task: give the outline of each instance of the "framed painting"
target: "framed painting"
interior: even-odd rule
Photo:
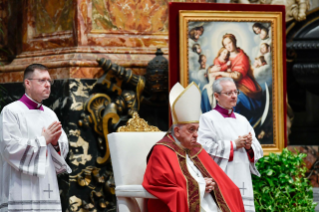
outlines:
[[[203,114],[215,107],[217,103],[214,97],[212,85],[215,80],[221,77],[229,77],[233,78],[239,91],[237,98],[237,104],[234,111],[245,116],[253,127],[256,135],[261,144],[266,156],[271,152],[281,152],[286,145],[286,121],[285,42],[285,6],[261,5],[252,5],[201,3],[170,3],[169,12],[170,18],[169,45],[170,73],[170,88],[178,81],[185,87],[193,81],[197,84],[202,93],[201,107]]]

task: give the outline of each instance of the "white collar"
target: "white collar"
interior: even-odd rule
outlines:
[[[233,110],[234,109],[227,109],[223,107],[219,104],[218,104],[220,107],[228,111],[228,114],[231,114]]]

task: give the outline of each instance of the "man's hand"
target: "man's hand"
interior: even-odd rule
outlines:
[[[50,142],[53,145],[57,145],[58,140],[62,133],[62,127],[60,122],[54,121],[47,129],[43,128],[42,133],[41,135],[45,137],[46,142],[47,146]]]
[[[244,148],[245,146],[245,150],[246,148],[247,150],[251,148],[252,142],[252,135],[249,131],[249,134],[243,137],[247,138],[246,139],[245,144]]]
[[[249,149],[251,148],[252,142],[252,135],[249,131],[249,134],[243,136],[239,136],[238,139],[235,140],[236,148],[241,148],[243,147],[248,150]]]
[[[245,146],[246,138],[245,136],[238,136],[238,138],[234,141],[236,145],[237,150],[238,149],[241,148]]]
[[[205,192],[208,193],[210,193],[213,189],[214,191],[215,185],[217,183],[214,182],[212,178],[204,178],[206,183],[206,185]]]

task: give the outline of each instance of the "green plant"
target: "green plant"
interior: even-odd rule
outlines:
[[[309,181],[305,176],[306,170],[305,163],[302,159],[306,157],[306,154],[300,153],[295,154],[286,149],[284,149],[281,154],[275,154],[271,153],[259,160],[256,166],[262,177],[253,176],[253,185],[256,211],[264,212],[268,211],[281,212],[309,212],[314,210],[317,203],[313,203],[313,198],[312,187]]]

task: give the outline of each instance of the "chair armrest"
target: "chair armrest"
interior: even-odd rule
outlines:
[[[121,197],[127,197],[142,198],[146,198],[157,199],[157,197],[153,196],[153,195],[146,191],[142,185],[123,185],[119,186],[116,186],[115,190],[116,196]]]

